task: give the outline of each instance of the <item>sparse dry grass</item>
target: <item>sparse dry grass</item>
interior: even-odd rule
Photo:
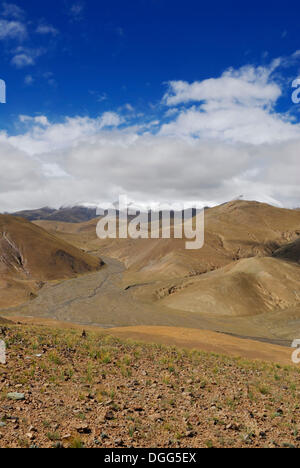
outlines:
[[[281,447],[300,446],[299,430],[300,426],[299,405],[300,385],[298,368],[223,356],[196,351],[188,351],[160,345],[150,345],[132,341],[128,342],[95,332],[88,332],[87,338],[83,338],[80,331],[23,325],[9,327],[5,338],[8,348],[8,364],[0,367],[0,421],[4,423],[0,429],[0,447],[112,447],[120,446],[131,447]],[[23,392],[26,400],[18,402],[6,399],[9,392]]]

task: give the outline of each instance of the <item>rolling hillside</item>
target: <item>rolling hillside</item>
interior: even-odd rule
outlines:
[[[241,260],[216,271],[202,275],[194,280],[184,281],[179,285],[167,290],[167,297],[163,299],[164,304],[176,309],[215,316],[229,316],[233,317],[252,316],[273,312],[277,310],[282,311],[299,307],[300,291],[300,267],[272,258],[253,258]]]
[[[14,305],[27,299],[35,297],[36,291],[42,287],[44,282],[74,277],[81,274],[98,270],[102,264],[98,258],[88,255],[77,248],[56,237],[37,226],[25,220],[7,215],[0,215],[0,307]]]
[[[63,282],[56,288],[43,288],[37,299],[13,311],[15,315],[56,318],[61,321],[99,325],[104,327],[133,326],[169,326],[211,330],[287,344],[300,334],[300,267],[297,263],[299,259],[300,211],[286,210],[255,202],[248,202],[238,200],[206,211],[205,224],[205,244],[202,249],[194,251],[185,250],[185,241],[180,239],[157,239],[135,240],[129,239],[99,240],[96,235],[97,218],[84,223],[64,223],[57,221],[36,221],[37,225],[46,229],[52,236],[102,258],[109,264],[104,271],[83,278]]]
[[[73,224],[45,221],[37,221],[38,225],[73,244],[86,250],[96,251],[103,255],[113,257],[124,263],[127,268],[125,276],[127,284],[171,277],[194,276],[209,272],[225,266],[240,259],[258,256],[269,256],[281,247],[297,239],[300,235],[300,211],[283,209],[256,202],[251,202],[238,200],[207,210],[205,216],[205,244],[202,249],[193,251],[185,250],[185,239],[143,239],[133,240],[129,239],[99,240],[96,235],[97,218],[85,223]]]

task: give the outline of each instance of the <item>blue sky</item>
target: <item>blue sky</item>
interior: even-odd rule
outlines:
[[[171,80],[185,80],[191,82],[211,77],[217,77],[229,66],[240,67],[249,63],[262,65],[279,56],[288,56],[299,48],[299,4],[295,2],[211,2],[164,0],[132,0],[129,7],[127,2],[116,0],[108,2],[93,0],[75,2],[59,0],[49,1],[27,0],[17,5],[25,11],[16,19],[23,23],[27,30],[27,38],[1,41],[1,78],[7,82],[8,99],[6,107],[1,109],[0,120],[2,128],[8,128],[17,115],[40,113],[56,119],[64,115],[87,115],[94,116],[105,110],[116,110],[121,106],[129,103],[149,115],[153,114],[151,107],[158,104],[165,90],[165,83]],[[13,52],[20,45],[29,50],[28,54],[34,63],[17,67],[11,64]],[[48,33],[37,33],[39,26],[52,26]]]
[[[136,198],[185,199],[200,199],[207,203],[214,204],[243,193],[248,197],[288,206],[300,205],[297,182],[289,179],[299,168],[296,156],[300,137],[299,106],[291,102],[292,83],[300,74],[299,14],[300,8],[298,2],[262,2],[218,1],[211,3],[195,1],[153,0],[109,1],[26,0],[0,3],[0,76],[7,84],[7,104],[0,104],[0,155],[7,179],[0,182],[0,209],[13,209],[87,201],[96,202],[125,192]],[[282,169],[280,155],[284,151],[290,159],[284,170],[285,179],[278,183],[276,174]],[[95,158],[89,161],[90,172],[79,165],[85,163],[88,150]],[[100,190],[98,182],[105,167],[107,183]],[[147,188],[144,183],[150,173],[155,180]],[[197,171],[187,168],[187,161],[196,167]],[[173,175],[168,170],[170,164],[175,167]],[[227,168],[218,174],[219,165]],[[271,144],[274,162],[269,154]],[[198,180],[192,173],[200,174]]]

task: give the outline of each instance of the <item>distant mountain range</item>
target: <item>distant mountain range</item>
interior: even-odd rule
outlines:
[[[79,206],[67,207],[63,207],[56,209],[46,207],[34,210],[26,210],[20,211],[13,213],[8,213],[13,216],[20,217],[29,221],[40,221],[40,220],[64,222],[73,223],[79,223],[86,222],[98,217],[96,208],[87,207],[78,205]],[[186,217],[195,216],[196,214],[195,209],[187,210]],[[136,217],[130,214],[129,219],[135,218]],[[171,218],[175,217],[173,211],[171,214]],[[120,213],[116,210],[117,215]],[[105,214],[107,212],[104,210]],[[178,217],[178,211],[177,214]]]
[[[38,221],[40,220],[55,221],[73,223],[79,223],[86,222],[98,217],[96,208],[81,206],[83,205],[79,205],[71,207],[63,207],[56,209],[45,207],[39,209],[31,210],[25,210],[8,214],[26,219],[30,221]],[[189,214],[191,216],[195,216],[196,212],[193,208]],[[205,207],[205,211],[209,209],[209,207]],[[134,218],[134,216],[129,216],[130,219]],[[296,208],[295,210],[299,211],[300,208]],[[172,212],[171,217],[175,216]],[[227,205],[225,203],[219,206]],[[117,212],[118,215],[118,209]]]
[[[27,210],[11,213],[14,216],[20,217],[32,221],[45,220],[52,221],[56,221],[74,223],[79,223],[88,221],[97,217],[96,208],[92,208],[81,206],[76,206],[72,207],[62,207],[59,209],[54,209],[46,207],[40,209],[32,210]]]

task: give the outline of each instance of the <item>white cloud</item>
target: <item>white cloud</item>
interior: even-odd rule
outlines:
[[[2,139],[0,133],[0,143],[3,139],[17,148],[24,151],[32,156],[59,150],[79,144],[83,140],[88,140],[105,128],[108,129],[120,126],[123,122],[122,117],[113,112],[107,112],[95,119],[84,117],[67,118],[61,123],[50,124],[46,116],[39,116],[35,117],[20,115],[19,121],[27,125],[27,133],[9,137],[2,133]]]
[[[1,190],[0,197],[2,202],[6,196],[8,199],[11,195],[16,199],[19,197],[22,190],[30,191],[40,187],[42,177],[40,173],[40,167],[39,163],[29,158],[27,154],[15,148],[6,141],[2,141],[0,144],[1,160],[0,182]],[[5,206],[11,204],[8,200],[8,203],[4,203]]]
[[[172,117],[177,114],[179,113],[179,109],[175,108],[170,108],[165,112],[165,116],[168,117]]]
[[[58,30],[54,27],[52,25],[42,24],[37,27],[36,32],[39,34],[45,35],[49,34],[55,36],[59,35],[58,34]]]
[[[82,14],[85,7],[85,4],[81,1],[79,1],[72,4],[68,12],[73,21],[80,21],[82,18]]]
[[[97,91],[93,90],[89,90],[89,93],[90,95],[95,97],[96,101],[100,103],[108,100],[108,96],[106,92],[103,92],[101,93]]]
[[[117,130],[98,130],[94,133],[97,126],[95,122],[87,123],[89,130],[77,122],[62,129],[54,125],[43,127],[40,122],[34,121],[34,129],[21,137],[9,137],[4,134],[0,135],[0,154],[5,155],[4,162],[14,154],[22,154],[22,166],[18,159],[10,159],[8,181],[13,174],[14,187],[10,182],[9,192],[2,179],[6,179],[7,167],[2,167],[0,182],[0,205],[2,209],[14,209],[47,205],[58,206],[64,203],[69,204],[79,201],[114,201],[120,193],[126,193],[134,200],[145,202],[154,200],[158,201],[203,200],[206,204],[220,203],[242,194],[247,198],[274,203],[279,202],[289,205],[296,205],[300,195],[300,188],[298,183],[299,165],[298,151],[300,143],[300,138],[296,141],[270,145],[262,145],[232,144],[213,141],[207,142],[199,141],[189,142],[179,139],[154,136],[150,134],[138,135],[135,129]],[[32,175],[33,165],[36,169],[34,173],[34,184],[31,190],[28,174]],[[20,176],[20,168],[24,171],[24,175]],[[14,176],[14,166],[18,170]]]
[[[36,59],[45,53],[45,50],[40,48],[38,49],[33,49],[27,48],[20,46],[14,51],[14,55],[12,59],[11,60],[11,64],[20,69],[28,66],[32,66],[36,64]]]
[[[25,115],[20,115],[19,118],[20,122],[25,123],[32,123],[40,125],[44,127],[46,127],[50,126],[50,124],[47,117],[45,116],[38,116],[34,117]]]
[[[168,91],[162,100],[169,106],[174,106],[190,103],[194,103],[192,107],[180,109],[171,107],[171,111],[176,110],[177,118],[161,127],[160,135],[187,138],[215,139],[230,142],[257,144],[271,143],[290,140],[299,137],[300,125],[294,123],[292,117],[287,114],[280,114],[274,111],[274,107],[282,93],[280,85],[272,79],[272,74],[281,64],[281,60],[276,60],[268,67],[258,67],[248,66],[237,70],[229,69],[219,78],[206,80],[189,84],[181,81],[170,83]],[[169,111],[168,116],[173,116]],[[197,100],[201,104],[196,104]]]
[[[124,106],[124,109],[129,112],[134,112],[134,108],[130,103],[126,103]]]
[[[27,66],[34,65],[35,61],[33,57],[25,53],[20,53],[18,54],[17,54],[12,58],[11,63],[18,68],[23,68]]]
[[[20,41],[22,41],[27,35],[27,30],[26,26],[22,23],[18,21],[9,21],[4,19],[0,19],[0,40],[9,39],[16,39]]]
[[[14,4],[4,2],[2,5],[2,11],[0,8],[0,41],[4,41],[5,53],[11,57],[10,64],[19,69],[26,67],[35,65],[37,58],[47,52],[46,48],[38,47],[33,48],[21,46],[15,49],[10,46],[12,41],[26,45],[32,43],[37,39],[37,35],[50,35],[55,36],[59,34],[58,30],[52,25],[41,22],[36,26],[33,21],[27,21],[25,11],[16,5]],[[25,84],[31,84],[27,83],[25,78]]]
[[[224,106],[217,106],[212,103],[207,103],[199,108],[195,107],[190,109],[181,111],[175,120],[162,126],[160,134],[166,136],[175,137],[190,138],[215,139],[229,142],[257,144],[269,143],[285,141],[299,137],[300,131],[300,124],[294,124],[292,119],[287,116],[279,115],[258,107],[249,107],[232,104]]]
[[[3,4],[2,2],[2,13],[1,11],[2,16],[17,19],[22,19],[25,15],[25,13],[23,9],[16,5],[11,3],[4,2]]]
[[[300,125],[287,115],[276,112],[276,103],[282,92],[281,87],[272,77],[274,65],[264,68],[247,67],[239,70],[230,70],[214,81],[206,80],[193,85],[173,85],[165,99],[166,104],[173,106],[173,98],[179,107],[171,107],[172,112],[168,113],[168,123],[153,119],[149,124],[142,122],[136,126],[130,126],[121,115],[111,112],[105,113],[96,118],[84,117],[69,117],[59,122],[52,123],[46,116],[20,116],[20,121],[24,126],[23,132],[12,136],[0,132],[0,153],[3,166],[0,175],[0,211],[49,205],[56,206],[77,202],[114,201],[120,193],[126,193],[136,201],[172,201],[202,200],[205,204],[221,203],[242,194],[246,198],[292,206],[300,205],[299,171]],[[226,83],[224,95],[220,92]],[[7,171],[8,184],[4,185]]]
[[[81,13],[83,9],[83,4],[81,3],[76,3],[72,5],[70,9],[71,14],[76,15],[77,15]]]
[[[122,122],[123,124],[124,119],[114,112],[105,112],[101,117],[99,121],[99,128],[101,129],[105,127],[117,127],[121,125]]]
[[[24,83],[28,86],[32,85],[34,83],[34,79],[32,75],[26,75],[24,79]]]
[[[280,65],[280,61],[276,60],[268,67],[261,67],[245,66],[238,70],[230,69],[223,73],[220,78],[208,79],[201,82],[188,83],[183,81],[170,81],[168,91],[164,97],[164,102],[169,106],[175,106],[179,104],[199,101],[206,102],[227,103],[238,104],[248,106],[269,106],[274,104],[281,94],[281,90],[278,84],[274,82],[270,79],[272,72]]]

